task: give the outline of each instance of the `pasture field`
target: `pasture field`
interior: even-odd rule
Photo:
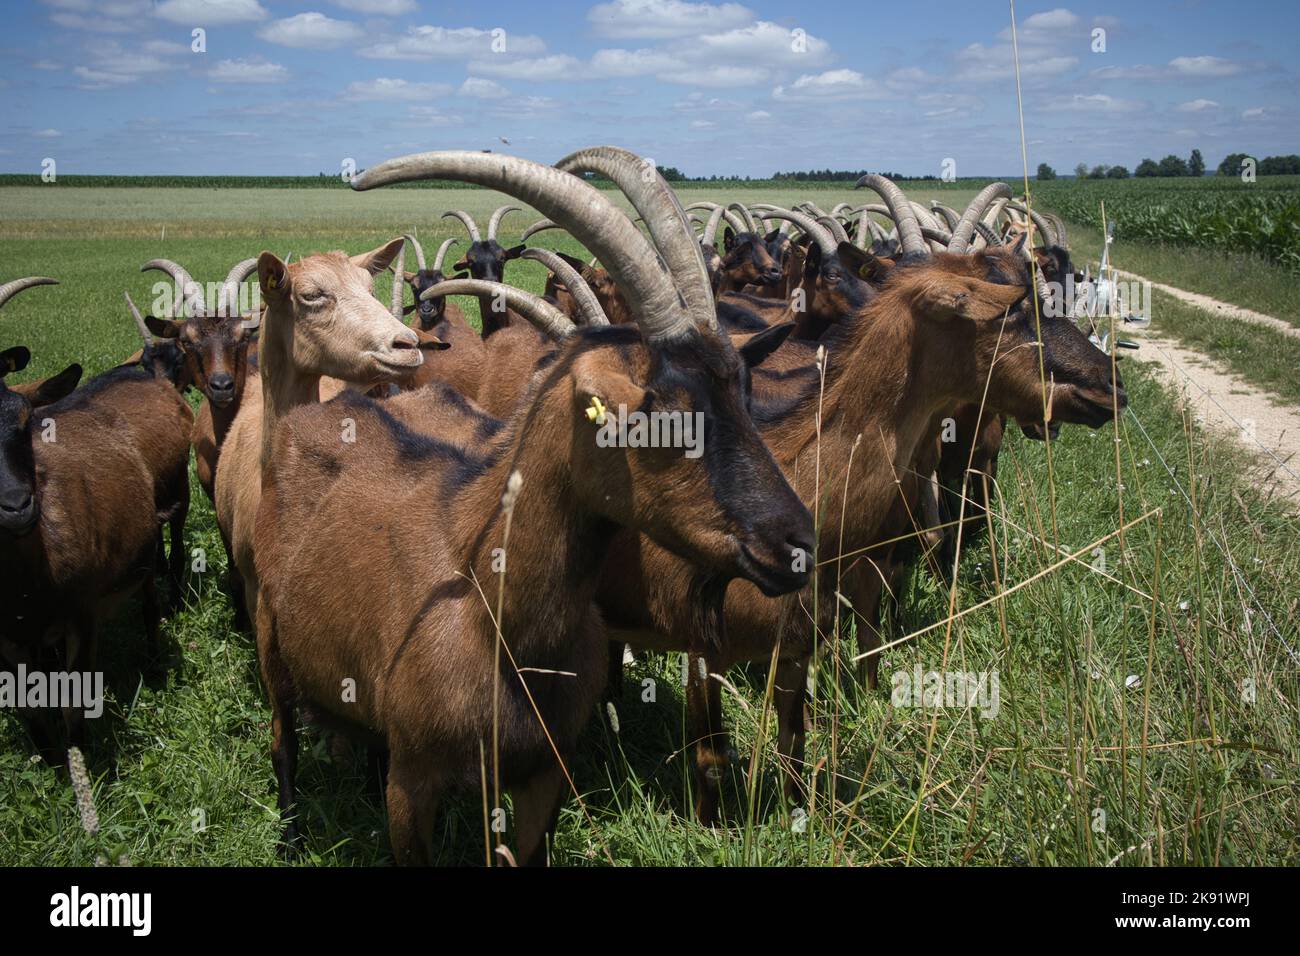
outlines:
[[[970,865],[1297,865],[1300,856],[1300,630],[1297,623],[1300,517],[1260,493],[1255,467],[1228,441],[1204,434],[1188,422],[1174,396],[1132,361],[1122,366],[1132,405],[1117,426],[1065,429],[1050,448],[1010,431],[1000,462],[988,534],[962,552],[954,594],[919,568],[907,578],[892,625],[898,644],[882,655],[880,689],[870,693],[857,683],[851,639],[832,643],[817,667],[808,760],[816,769],[810,804],[790,808],[780,798],[773,723],[761,665],[732,672],[724,702],[740,756],[728,781],[728,825],[710,830],[693,823],[679,658],[645,654],[629,669],[614,728],[606,714],[593,714],[573,776],[581,799],[566,802],[552,860],[561,865],[865,864]],[[235,631],[222,583],[225,559],[210,508],[196,482],[186,544],[207,553],[208,572],[190,575],[187,603],[164,627],[171,665],[164,677],[140,676],[145,642],[132,607],[105,629],[101,646],[110,698],[87,753],[102,832],[94,842],[82,833],[68,781],[38,760],[13,716],[0,715],[0,864],[87,864],[100,854],[141,864],[273,865],[278,829],[268,718],[251,638]],[[503,200],[486,190],[221,190],[16,187],[0,190],[0,278],[47,273],[62,283],[12,300],[0,318],[1,346],[28,345],[35,359],[18,381],[53,373],[74,360],[100,372],[139,346],[121,292],[148,303],[156,276],[138,271],[149,257],[173,257],[201,280],[219,280],[234,261],[259,252],[364,251],[418,224],[426,249],[462,227],[434,217],[445,208],[464,208],[481,220]],[[308,729],[298,779],[308,864],[377,864],[390,860],[383,808],[367,787],[363,758]],[[917,669],[996,673],[997,708],[919,708],[891,698],[892,675]],[[442,863],[483,861],[482,803],[468,792],[444,806]],[[709,199],[793,203],[805,190],[707,191]],[[507,268],[507,281],[540,292],[544,269],[518,261]],[[534,217],[532,211],[507,218],[500,238],[508,245]],[[534,242],[578,254],[574,240],[552,231]],[[970,195],[943,190],[944,201],[963,206]],[[838,201],[839,193],[818,192],[818,204]]]

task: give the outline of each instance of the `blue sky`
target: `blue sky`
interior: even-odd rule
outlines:
[[[29,0],[6,6],[6,35],[0,43],[0,171],[37,173],[48,156],[66,173],[301,174],[336,172],[349,156],[361,167],[395,154],[437,148],[497,149],[549,163],[579,146],[615,142],[692,175],[733,173],[761,176],[795,168],[865,168],[938,175],[946,158],[955,161],[957,175],[1012,175],[1022,170],[1007,4],[994,0],[919,0],[885,3],[641,0],[469,3],[413,0]],[[1018,3],[1018,34],[1030,168],[1043,160],[1066,172],[1080,162],[1134,165],[1142,158],[1201,149],[1211,168],[1229,151],[1263,155],[1300,152],[1300,74],[1292,63],[1300,29],[1299,3],[1196,0],[1068,2]],[[205,52],[194,52],[192,30],[205,29]],[[1094,52],[1096,28],[1104,30],[1104,52]]]

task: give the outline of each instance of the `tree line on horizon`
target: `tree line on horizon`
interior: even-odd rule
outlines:
[[[1131,174],[1126,166],[1098,164],[1089,168],[1086,163],[1078,163],[1074,172],[1076,179],[1117,179],[1159,177],[1199,177],[1204,175],[1206,167],[1200,149],[1193,149],[1188,160],[1171,153],[1159,161],[1144,157]],[[1257,162],[1256,175],[1300,175],[1300,155],[1269,156]],[[1216,172],[1218,176],[1235,176],[1240,174],[1243,161],[1252,158],[1248,153],[1230,153],[1218,166]],[[1040,163],[1037,169],[1037,179],[1041,181],[1058,179],[1056,171],[1047,163]]]

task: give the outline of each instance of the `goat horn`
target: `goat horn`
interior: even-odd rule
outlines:
[[[390,313],[399,322],[403,320],[404,274],[406,244],[403,243],[392,266],[393,276],[391,295]],[[419,262],[420,270],[423,272],[424,266],[423,261]],[[414,242],[411,236],[403,236],[409,241]],[[423,259],[422,254],[419,259]]]
[[[1036,210],[1027,207],[1022,203],[1012,201],[1008,203],[1008,208],[1024,213],[1029,217],[1042,236],[1044,245],[1057,245],[1058,243],[1055,231],[1050,222]]]
[[[730,203],[727,207],[728,210],[733,210],[739,214],[746,224],[746,229],[743,231],[749,231],[758,234],[762,231],[749,210],[745,205],[737,201]]]
[[[977,222],[974,226],[975,233],[982,238],[987,245],[991,247],[1001,246],[1002,242],[994,230],[982,222]]]
[[[929,241],[938,243],[945,247],[949,246],[952,240],[952,236],[948,231],[938,227],[922,226],[921,230],[923,237]]]
[[[487,236],[488,240],[496,240],[498,228],[503,218],[511,212],[523,210],[517,206],[505,205],[495,210],[490,218],[487,231]]]
[[[715,204],[703,231],[701,241],[707,246],[714,247],[716,240],[716,232],[721,220],[725,214],[725,210],[719,205]]]
[[[949,246],[949,252],[963,254],[967,252],[974,230],[974,224],[981,219],[988,206],[997,199],[1011,197],[1011,187],[1004,182],[995,182],[985,187],[969,203],[953,231],[953,239]]]
[[[582,317],[582,324],[589,326],[601,326],[610,324],[592,289],[576,269],[556,253],[547,249],[533,247],[525,250],[521,255],[522,258],[538,261],[552,271],[573,297]]]
[[[803,213],[777,207],[773,207],[766,210],[766,215],[770,218],[785,220],[799,227],[815,241],[824,257],[835,254],[837,250],[837,243],[831,232],[815,220]]]
[[[455,217],[460,220],[467,230],[471,241],[476,243],[482,241],[478,227],[473,218],[467,213],[461,210],[450,210],[442,214],[441,218]]]
[[[445,240],[441,243],[435,256],[432,268],[436,272],[442,270],[444,261],[447,253],[451,246],[459,242],[457,238],[453,237]],[[425,264],[421,260],[419,264],[422,270]],[[419,249],[417,244],[417,255]]]
[[[846,202],[840,202],[833,207],[830,213],[832,218],[840,218],[843,213],[851,211],[852,207],[850,203]]]
[[[145,263],[141,268],[142,272],[153,270],[163,271],[169,275],[177,285],[172,310],[172,318],[184,318],[189,307],[196,306],[200,315],[207,311],[202,288],[181,265],[167,259],[154,259]]]
[[[680,296],[645,237],[618,208],[580,177],[517,157],[466,151],[445,151],[414,154],[386,161],[351,179],[352,188],[361,191],[394,183],[427,179],[448,179],[465,181],[506,192],[558,222],[602,261],[635,309],[637,322],[648,342],[654,343],[679,338],[693,327],[692,317],[683,311]],[[690,242],[699,249],[692,232]]]
[[[232,267],[223,283],[218,296],[218,314],[223,317],[229,315],[236,314],[239,287],[256,271],[258,259],[249,257]]]
[[[136,325],[146,347],[151,347],[154,342],[152,335],[149,330],[142,315],[131,298],[128,291],[123,293],[127,304],[130,310]]]
[[[801,207],[809,211],[816,217],[825,217],[829,215],[812,201],[806,200],[798,204],[797,207]]]
[[[960,215],[952,208],[935,200],[931,200],[931,209],[939,214],[946,220],[947,228],[950,232],[955,229],[960,220]]]
[[[47,277],[27,277],[7,282],[0,286],[0,308],[4,305],[8,300],[24,290],[40,285],[54,285],[58,284],[57,280]]]
[[[426,262],[424,252],[417,238],[412,234],[403,234],[403,238],[415,251],[418,270],[422,272],[426,270]],[[445,242],[453,242],[457,240],[451,239]]]
[[[512,286],[484,280],[468,279],[451,279],[435,284],[420,295],[421,301],[451,295],[463,295],[501,297],[509,308],[526,318],[552,339],[561,340],[577,330],[572,320],[542,298]]]
[[[826,215],[818,217],[816,221],[826,227],[837,241],[848,241],[847,233],[842,224],[832,216]]]
[[[676,195],[653,165],[630,151],[611,146],[597,146],[575,152],[555,163],[556,169],[575,174],[594,171],[615,182],[645,222],[652,241],[687,312],[699,327],[717,331],[718,325],[711,284],[700,246]]]
[[[882,198],[897,226],[901,241],[903,254],[922,254],[927,252],[926,242],[920,232],[920,225],[908,200],[900,188],[886,177],[878,174],[869,174],[859,178],[854,188],[866,187],[873,189]]]
[[[532,235],[545,230],[562,228],[555,222],[549,219],[541,219],[525,229],[521,236],[521,242],[527,241]]]

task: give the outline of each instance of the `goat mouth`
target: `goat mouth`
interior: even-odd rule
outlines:
[[[25,512],[6,512],[0,515],[0,531],[5,532],[15,538],[20,538],[25,536],[33,530],[37,524],[40,516],[40,510],[38,505],[34,504]]]
[[[1061,418],[1065,420],[1073,420],[1093,428],[1098,428],[1117,417],[1127,405],[1127,396],[1123,387],[1117,387],[1113,393],[1109,390],[1087,390],[1076,388],[1070,390],[1068,407],[1063,409]]]
[[[414,346],[391,349],[381,352],[376,351],[369,354],[372,360],[380,367],[381,371],[402,373],[420,366],[424,360],[422,351]]]
[[[737,564],[743,577],[755,584],[766,597],[776,597],[799,589],[808,583],[809,575],[807,571],[795,571],[789,565],[780,562],[766,563],[758,558],[748,546],[742,542],[738,542]]]

